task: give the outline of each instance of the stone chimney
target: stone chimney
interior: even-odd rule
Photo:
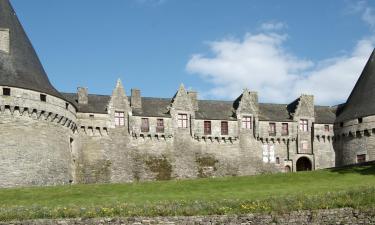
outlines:
[[[131,107],[134,108],[138,108],[138,109],[142,108],[141,91],[138,89],[131,89]]]
[[[88,89],[83,87],[78,87],[77,89],[78,99],[78,103],[81,104],[88,104]]]
[[[188,91],[188,96],[190,97],[191,101],[194,111],[198,111],[199,107],[198,106],[198,92],[194,91]]]

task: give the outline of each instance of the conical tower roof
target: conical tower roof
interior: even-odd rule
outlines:
[[[2,51],[0,48],[0,85],[22,88],[41,92],[56,96],[56,97],[63,98],[62,96],[51,84],[30,41],[27,36],[14,11],[9,1],[10,0],[0,0],[0,32],[4,32],[0,39],[0,44],[7,45],[8,41],[5,41],[4,36],[5,35],[9,34],[9,48],[7,47],[9,51]]]
[[[375,49],[371,55],[361,74],[344,107],[341,111],[337,118],[338,122],[354,119],[368,116],[375,115]]]

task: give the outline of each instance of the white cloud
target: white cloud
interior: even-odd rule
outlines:
[[[263,30],[268,31],[272,31],[279,30],[283,29],[287,27],[285,23],[279,22],[265,22],[267,23],[262,23],[260,27]]]
[[[361,14],[361,19],[367,24],[371,27],[374,28],[375,26],[375,14],[374,9],[368,6],[368,2],[366,1],[358,1],[353,4],[349,5],[348,12],[350,13]]]
[[[186,68],[188,72],[199,75],[200,77],[213,84],[214,87],[206,93],[202,93],[208,97],[233,99],[239,95],[245,87],[258,92],[260,99],[265,102],[276,102],[285,103],[291,101],[303,93],[315,95],[317,104],[334,104],[344,102],[352,89],[372,50],[375,42],[375,38],[369,37],[359,41],[351,53],[342,55],[336,58],[331,58],[315,62],[305,59],[299,58],[284,49],[283,45],[287,39],[287,35],[263,32],[255,34],[246,34],[243,40],[223,40],[209,43],[209,46],[214,55],[213,57],[206,57],[199,54],[193,55],[187,64]]]

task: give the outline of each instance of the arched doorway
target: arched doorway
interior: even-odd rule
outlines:
[[[287,173],[291,172],[291,167],[288,165],[284,167],[284,172]]]
[[[306,157],[302,157],[298,159],[296,163],[296,167],[297,171],[311,171],[312,169],[312,164],[310,160]]]

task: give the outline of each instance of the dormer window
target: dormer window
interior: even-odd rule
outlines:
[[[44,94],[40,94],[40,101],[45,102],[46,102],[46,100],[47,96]]]
[[[9,88],[3,88],[3,95],[6,96],[10,96],[11,94],[11,89]]]
[[[0,51],[7,53],[11,52],[10,51],[10,36],[9,38],[10,34],[9,29],[0,28]]]
[[[115,114],[115,126],[117,127],[126,125],[125,124],[125,119],[124,112],[120,112],[116,111]]]
[[[188,119],[187,114],[178,114],[178,127],[181,128],[187,128],[188,126]]]
[[[300,131],[307,132],[308,130],[308,120],[304,119],[301,119],[300,122],[299,127],[300,125]]]
[[[247,129],[252,129],[252,117],[248,116],[244,116],[242,119],[242,128]]]

